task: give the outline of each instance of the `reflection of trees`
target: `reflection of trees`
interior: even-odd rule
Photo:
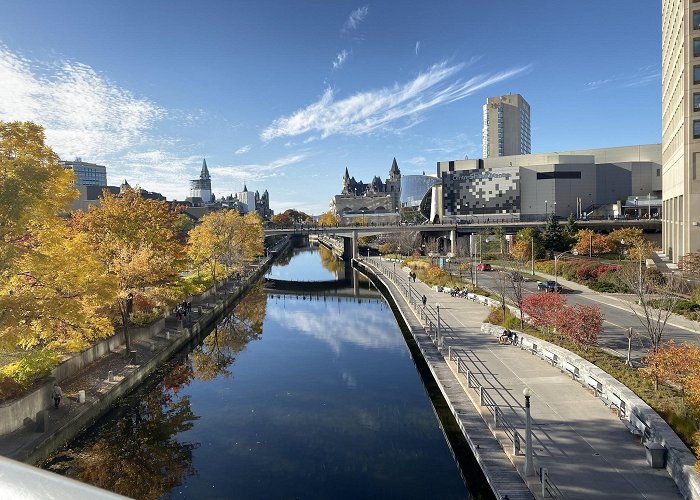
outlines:
[[[235,360],[237,355],[241,352],[250,341],[259,339],[262,334],[262,327],[265,315],[267,295],[263,291],[261,283],[252,288],[230,314],[222,319],[211,334],[206,337],[201,345],[190,354],[195,376],[201,380],[210,380],[218,376],[230,377],[231,373],[228,368]]]
[[[319,245],[319,252],[322,264],[326,269],[335,274],[342,272],[344,266],[344,262],[336,257],[329,249],[322,245]]]
[[[57,472],[64,473],[78,480],[131,497],[141,499],[158,498],[180,484],[185,477],[195,473],[192,463],[192,452],[197,444],[177,442],[176,435],[190,429],[197,418],[191,411],[189,396],[176,397],[181,386],[191,382],[192,369],[181,362],[155,389],[139,400],[138,405],[132,407],[115,423],[102,428],[97,439],[88,444],[80,443],[78,448],[69,450],[48,467]]]

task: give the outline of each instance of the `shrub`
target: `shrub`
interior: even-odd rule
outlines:
[[[19,360],[10,364],[6,365],[0,369],[0,377],[9,378],[23,389],[29,388],[35,381],[48,375],[51,369],[55,367],[62,360],[62,355],[55,351],[48,349],[42,349],[30,352]]]
[[[577,269],[575,274],[577,280],[584,281],[588,281],[593,280],[596,276],[594,272],[594,269],[588,266],[582,266]]]
[[[606,273],[610,273],[618,271],[619,267],[615,265],[601,265],[603,266],[598,266],[593,272],[593,273],[596,278]]]
[[[12,399],[19,397],[23,391],[22,387],[16,382],[12,379],[8,377],[4,377],[0,376],[0,401]]]
[[[595,291],[606,293],[623,293],[627,290],[624,286],[614,283],[607,281],[595,281],[589,284],[589,288]]]

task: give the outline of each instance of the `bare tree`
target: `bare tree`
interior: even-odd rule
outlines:
[[[524,315],[522,309],[522,305],[525,294],[524,283],[524,272],[525,266],[523,262],[515,260],[517,261],[511,261],[509,274],[510,280],[508,290],[508,296],[519,311],[521,330],[524,326]]]
[[[664,275],[658,272],[643,269],[640,263],[630,263],[622,266],[618,271],[619,280],[635,295],[636,304],[631,304],[630,308],[642,326],[642,335],[650,341],[652,353],[656,351],[663,341],[663,334],[667,323],[679,298],[680,280],[672,274]]]

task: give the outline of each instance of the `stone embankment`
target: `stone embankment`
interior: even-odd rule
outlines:
[[[131,330],[132,348],[130,353],[125,352],[122,335],[118,334],[96,344],[64,361],[52,371],[52,376],[40,387],[23,397],[0,406],[0,455],[34,464],[41,461],[111,409],[117,399],[133,390],[174,355],[187,346],[200,341],[203,335],[231,305],[235,304],[264,274],[277,256],[285,253],[291,246],[290,240],[286,239],[275,247],[268,256],[252,267],[238,284],[228,279],[197,297],[191,297],[192,311],[185,321],[178,322],[172,314],[146,327]],[[54,409],[51,404],[51,391],[55,381],[61,385],[64,396],[60,408]]]

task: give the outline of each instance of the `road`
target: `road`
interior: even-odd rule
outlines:
[[[632,341],[632,360],[638,362],[650,345],[649,341],[644,335],[644,329],[640,320],[632,311],[629,300],[633,300],[630,295],[616,294],[605,294],[592,291],[583,286],[559,279],[564,288],[563,292],[569,304],[596,305],[600,308],[604,318],[603,332],[599,335],[599,346],[614,350],[626,358],[628,345],[627,333],[631,327],[634,333]],[[673,339],[677,343],[686,342],[700,346],[699,324],[678,316],[673,315],[663,330],[663,340]],[[500,289],[497,283],[500,272],[496,266],[492,272],[480,272],[478,276],[479,286],[494,291]],[[526,281],[523,286],[527,293],[537,293],[536,281]]]

